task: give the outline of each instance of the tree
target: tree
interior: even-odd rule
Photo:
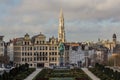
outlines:
[[[6,53],[5,55],[1,55],[0,58],[0,63],[7,64],[9,63],[9,57]]]

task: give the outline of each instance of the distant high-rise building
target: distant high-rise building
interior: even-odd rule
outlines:
[[[65,42],[65,33],[64,22],[64,18],[62,10],[62,8],[60,12],[59,23],[58,36],[58,41],[61,42]]]

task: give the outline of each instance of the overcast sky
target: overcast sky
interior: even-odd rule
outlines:
[[[120,37],[120,10],[119,6],[120,4],[120,0],[0,0],[0,35],[4,35],[5,37],[3,38],[7,41],[10,39],[18,37],[23,37],[26,33],[30,34],[31,38],[34,35],[38,34],[41,32],[46,35],[47,38],[53,36],[57,37],[58,29],[58,24],[60,9],[62,8],[65,20],[65,28],[67,41],[73,41],[77,42],[84,41],[96,41],[99,39],[97,38],[106,39],[112,39],[112,34],[115,33],[116,33],[119,41]]]

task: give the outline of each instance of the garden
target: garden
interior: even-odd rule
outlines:
[[[55,69],[44,69],[36,75],[33,80],[92,80],[80,69],[67,69],[63,70]]]
[[[96,63],[95,68],[89,68],[90,71],[102,80],[120,80],[120,72],[115,71],[111,70],[113,69],[107,68],[103,65]]]
[[[12,71],[11,69],[9,73],[5,72],[4,71],[3,75],[0,75],[0,80],[23,80],[33,72],[35,71],[35,68],[29,68],[29,65],[27,64],[23,64],[25,65],[21,65],[18,67],[12,69]]]

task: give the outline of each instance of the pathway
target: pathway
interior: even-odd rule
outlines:
[[[43,69],[36,69],[36,71],[35,71],[31,74],[25,79],[23,80],[31,80]]]
[[[93,80],[101,80],[97,77],[86,68],[82,68],[83,71]]]

